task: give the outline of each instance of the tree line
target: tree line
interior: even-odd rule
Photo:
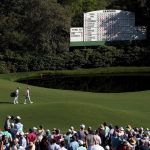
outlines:
[[[147,0],[132,0],[134,1],[126,0],[75,0],[24,0],[0,0],[0,13],[1,11],[0,20],[0,73],[9,72],[34,71],[39,70],[47,70],[68,69],[87,68],[111,66],[149,66],[150,62],[149,58],[150,54],[149,48],[150,18],[150,2]],[[90,11],[99,10],[102,9],[119,9],[133,11],[136,13],[136,24],[147,26],[147,41],[127,43],[119,43],[116,45],[107,46],[89,47],[73,48],[72,50],[69,46],[69,30],[71,26],[77,27],[79,26],[83,26],[83,13]]]

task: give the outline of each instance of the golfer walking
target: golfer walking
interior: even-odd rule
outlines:
[[[24,104],[27,104],[27,99],[31,105],[33,103],[30,98],[30,93],[29,88],[28,86],[25,92],[25,99]]]
[[[14,104],[18,104],[19,92],[19,88],[18,86],[15,92]]]

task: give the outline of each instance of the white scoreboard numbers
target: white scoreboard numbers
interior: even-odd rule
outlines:
[[[146,39],[146,27],[135,26],[135,16],[134,12],[125,11],[119,10],[97,10],[99,11],[95,11],[84,13],[84,27],[82,28],[71,28],[70,34],[70,38],[71,42],[76,41],[118,41],[123,40],[121,41],[128,40],[141,40]]]

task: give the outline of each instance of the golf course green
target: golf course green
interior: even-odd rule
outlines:
[[[121,93],[97,93],[76,91],[66,90],[62,90],[43,88],[29,85],[31,98],[34,103],[25,105],[23,104],[24,100],[24,96],[25,90],[28,85],[15,82],[16,79],[38,75],[42,73],[40,72],[32,73],[4,74],[0,74],[0,128],[2,128],[7,114],[15,116],[19,115],[26,131],[31,127],[35,126],[44,125],[45,130],[47,128],[51,129],[55,127],[59,129],[64,132],[67,131],[70,126],[73,126],[78,129],[80,124],[83,123],[87,126],[92,126],[95,130],[102,122],[112,123],[113,125],[117,125],[125,127],[127,124],[131,124],[134,127],[150,127],[150,91],[131,92]],[[10,93],[18,87],[20,87],[19,104],[14,105],[12,96],[10,98]]]

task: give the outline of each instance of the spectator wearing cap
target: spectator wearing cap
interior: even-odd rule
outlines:
[[[86,140],[86,136],[85,125],[83,124],[80,125],[80,130],[77,132],[77,136],[78,140],[82,140],[85,144]]]
[[[14,127],[17,131],[18,136],[20,132],[23,132],[23,124],[20,122],[21,118],[20,116],[17,116],[15,120],[15,122]]]
[[[123,138],[125,135],[124,128],[122,127],[120,127],[118,131],[118,135]]]
[[[24,150],[27,146],[27,142],[25,137],[24,136],[24,132],[20,132],[19,135],[19,147],[24,148]]]
[[[131,125],[128,124],[126,127],[126,131],[127,133],[131,132],[132,128]]]
[[[37,127],[33,127],[33,131],[36,135],[38,131],[37,129],[39,129]]]
[[[132,136],[129,140],[129,142],[132,148],[132,150],[135,150],[136,144],[136,139],[133,137]]]
[[[87,150],[86,147],[83,146],[83,144],[84,144],[82,140],[79,140],[78,142],[79,144],[79,148],[78,146],[77,150]]]
[[[9,115],[8,114],[4,123],[4,129],[5,131],[9,131],[11,127],[11,121],[10,123],[11,116]]]
[[[73,135],[77,133],[77,132],[74,128],[73,126],[70,127],[71,133]]]

